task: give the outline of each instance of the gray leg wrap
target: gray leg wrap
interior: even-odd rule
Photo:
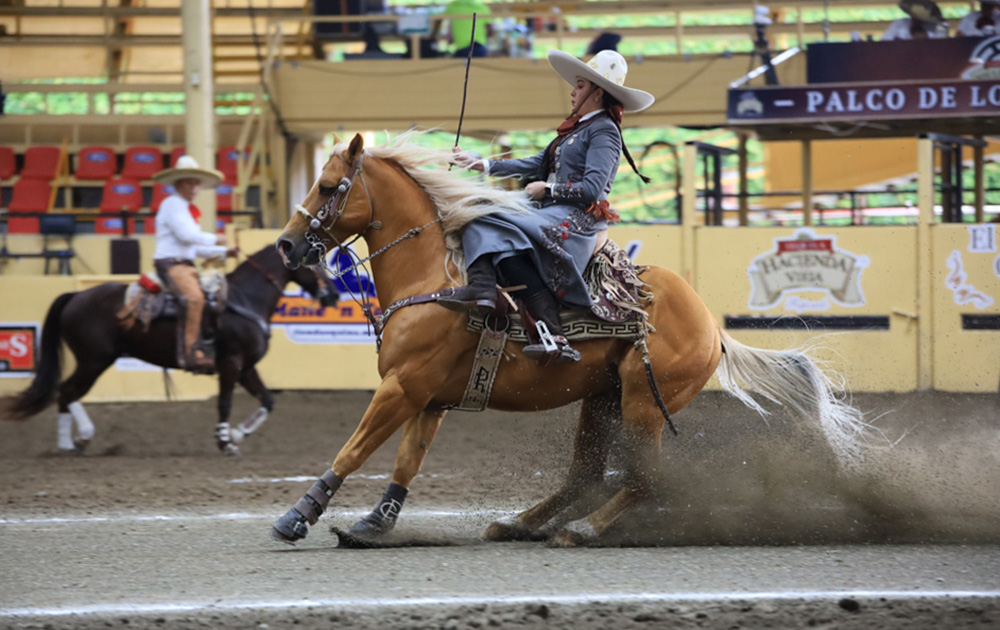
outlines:
[[[404,501],[408,493],[407,489],[393,482],[388,487],[379,503],[373,511],[360,520],[349,530],[350,534],[373,537],[385,534],[392,530],[396,522]]]
[[[294,542],[306,536],[308,532],[308,526],[316,523],[321,515],[327,508],[330,500],[342,483],[342,479],[328,469],[297,503],[284,515],[275,522],[272,528],[272,537],[285,542]]]

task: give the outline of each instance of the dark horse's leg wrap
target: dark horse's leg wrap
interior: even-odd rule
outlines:
[[[272,526],[272,537],[278,540],[291,543],[303,538],[308,534],[308,525],[315,524],[327,507],[331,498],[343,482],[341,478],[328,469],[297,503],[285,514],[278,519]]]
[[[390,483],[382,498],[373,511],[354,524],[349,531],[350,534],[371,537],[386,534],[393,528],[408,492],[406,488],[395,483]]]

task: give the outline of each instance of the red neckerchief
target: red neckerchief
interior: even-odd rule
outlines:
[[[191,203],[189,205],[189,211],[191,215],[197,223],[199,221],[202,214],[199,208],[195,204]]]

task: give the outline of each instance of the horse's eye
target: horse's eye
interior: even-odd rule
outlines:
[[[334,192],[334,188],[320,185],[318,189],[319,193],[324,196],[331,196]]]

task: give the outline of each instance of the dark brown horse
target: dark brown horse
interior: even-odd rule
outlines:
[[[60,295],[49,309],[43,327],[37,372],[30,386],[7,401],[5,417],[9,419],[26,419],[44,410],[58,395],[59,421],[59,450],[82,450],[94,435],[93,425],[79,400],[90,390],[95,382],[119,357],[129,356],[166,368],[179,368],[176,353],[176,319],[171,317],[153,319],[147,331],[141,322],[124,326],[119,319],[127,286],[112,281],[83,291]],[[237,443],[262,424],[273,407],[273,398],[254,367],[268,350],[269,321],[288,283],[294,281],[325,306],[336,305],[338,292],[326,275],[308,269],[288,270],[273,247],[266,247],[248,258],[227,276],[228,292],[227,308],[216,317],[216,370],[219,376],[218,420],[216,439],[220,450],[230,455],[239,455]],[[234,387],[237,382],[261,402],[261,407],[237,427],[231,429],[228,422]],[[62,340],[66,343],[76,359],[76,369],[60,384]],[[71,437],[75,422],[77,438]]]

